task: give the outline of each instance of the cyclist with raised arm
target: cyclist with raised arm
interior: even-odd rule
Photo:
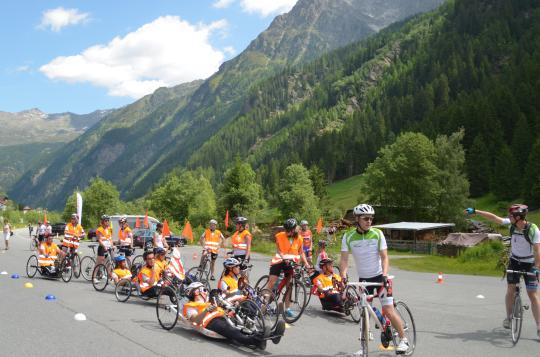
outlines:
[[[225,239],[221,231],[217,229],[217,221],[213,219],[209,223],[209,227],[205,230],[200,238],[200,242],[201,246],[206,250],[206,254],[210,254],[210,274],[211,272],[210,280],[215,280],[215,262],[217,259],[219,251],[219,248],[224,246],[224,241]]]
[[[404,333],[403,324],[400,317],[395,311],[393,298],[390,289],[390,283],[388,279],[389,261],[388,257],[386,240],[382,231],[371,226],[374,218],[375,212],[372,206],[365,204],[361,204],[353,208],[353,212],[356,220],[356,227],[344,233],[342,241],[340,269],[342,279],[346,280],[348,268],[348,260],[351,252],[354,258],[360,283],[363,281],[383,284],[383,288],[378,294],[382,307],[383,314],[389,318],[393,327],[398,331],[400,341],[395,351],[401,354],[406,352],[409,348],[409,343]],[[375,291],[375,287],[367,287],[368,292],[372,295]]]
[[[508,217],[502,218],[490,212],[478,210],[474,208],[468,208],[464,211],[470,215],[477,214],[486,219],[500,225],[510,225],[511,247],[511,254],[507,270],[523,271],[538,274],[540,273],[540,231],[536,224],[527,221],[528,206],[521,204],[512,204],[508,210]],[[540,299],[538,293],[538,278],[528,275],[524,275],[525,282],[527,293],[531,302],[532,311],[537,325],[537,335],[540,339]],[[503,327],[507,329],[511,328],[511,321],[512,307],[514,303],[514,295],[516,284],[519,284],[520,274],[510,273],[507,276],[507,290],[505,299],[506,309],[506,317],[503,322]]]
[[[233,235],[231,239],[233,248],[233,257],[239,260],[244,261],[249,261],[250,259],[252,236],[250,232],[245,228],[248,222],[247,218],[243,217],[236,217],[236,231]]]
[[[64,238],[62,242],[62,250],[74,254],[79,247],[79,243],[81,238],[83,238],[85,234],[84,230],[79,222],[79,216],[74,212],[71,216],[70,222],[66,225],[64,233]]]
[[[265,288],[272,290],[282,271],[288,284],[284,300],[287,315],[294,318],[294,314],[290,307],[291,301],[290,296],[292,292],[290,286],[292,282],[291,280],[293,273],[293,263],[297,264],[301,261],[305,266],[311,268],[307,260],[303,248],[303,240],[297,231],[297,222],[295,218],[290,218],[285,221],[283,226],[285,230],[284,232],[279,232],[275,234],[276,249],[276,253],[271,262],[268,282]]]

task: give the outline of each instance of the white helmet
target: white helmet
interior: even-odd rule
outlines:
[[[358,216],[359,215],[374,215],[375,213],[375,211],[372,206],[371,206],[367,204],[360,204],[355,207],[354,207],[353,211],[354,215]]]
[[[300,223],[300,225],[308,225],[308,221],[306,220],[302,220]]]
[[[198,289],[205,286],[200,282],[193,282],[187,287],[186,291],[187,295],[192,295],[193,292],[197,289]]]
[[[229,268],[242,265],[241,264],[240,261],[234,258],[227,258],[223,263],[224,267]]]
[[[216,226],[218,222],[214,219],[211,219],[209,222],[209,224],[216,224]]]

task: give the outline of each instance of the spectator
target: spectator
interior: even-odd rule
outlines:
[[[12,228],[8,220],[4,220],[3,232],[5,245],[5,250],[8,250],[9,248],[9,240],[12,234]]]

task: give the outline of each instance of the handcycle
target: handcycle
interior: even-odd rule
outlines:
[[[522,303],[520,292],[521,292],[521,279],[516,285],[514,293],[514,303],[512,307],[511,322],[511,340],[515,346],[518,342],[521,334],[523,319],[523,314],[524,310],[528,310],[529,306]],[[525,271],[506,270],[506,273],[518,274],[524,276],[535,276],[538,280],[538,274],[533,273]]]
[[[71,263],[72,268],[74,277],[78,279],[81,275],[81,259],[77,251],[77,249],[71,248],[67,248],[66,250],[62,249],[65,247],[60,248],[65,252],[66,255],[69,259]]]
[[[353,302],[359,307],[359,319],[360,333],[361,349],[356,355],[368,357],[368,345],[369,341],[372,337],[370,329],[370,317],[374,321],[375,327],[381,331],[381,343],[386,349],[392,341],[395,348],[399,343],[399,336],[398,332],[390,323],[388,317],[382,316],[383,321],[380,320],[371,304],[373,299],[378,294],[368,294],[367,287],[382,287],[383,283],[359,282],[347,282],[347,289],[350,287],[356,290],[356,297],[351,296],[351,299],[359,299]],[[402,354],[409,356],[413,354],[416,344],[416,331],[414,319],[408,306],[402,301],[394,301],[394,307],[403,324],[403,329],[408,340],[409,344],[409,349]]]
[[[288,323],[294,323],[301,317],[307,305],[307,291],[304,280],[302,278],[301,267],[291,260],[287,260],[293,266],[293,271],[285,275],[282,271],[276,283],[276,286],[271,288],[277,302],[281,298],[285,306],[288,306],[285,302],[286,297],[290,289],[291,289],[289,300],[289,309],[283,309],[283,318]],[[257,282],[255,285],[255,289],[262,289],[267,286],[269,279],[269,275],[263,275]]]
[[[60,278],[67,283],[71,280],[73,272],[69,258],[70,257],[64,256],[59,263],[55,273],[51,274],[45,267],[40,267],[38,261],[38,256],[32,254],[27,261],[26,268],[27,277],[32,278],[39,272],[40,276],[56,279]]]

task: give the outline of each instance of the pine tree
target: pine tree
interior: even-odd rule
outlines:
[[[467,154],[467,171],[470,184],[470,192],[472,197],[479,197],[489,192],[490,188],[490,180],[491,174],[490,157],[486,142],[480,134],[474,140],[472,145]]]
[[[525,178],[523,181],[522,194],[525,199],[525,201],[530,207],[535,208],[540,207],[540,137],[535,143],[531,150],[525,172]]]

